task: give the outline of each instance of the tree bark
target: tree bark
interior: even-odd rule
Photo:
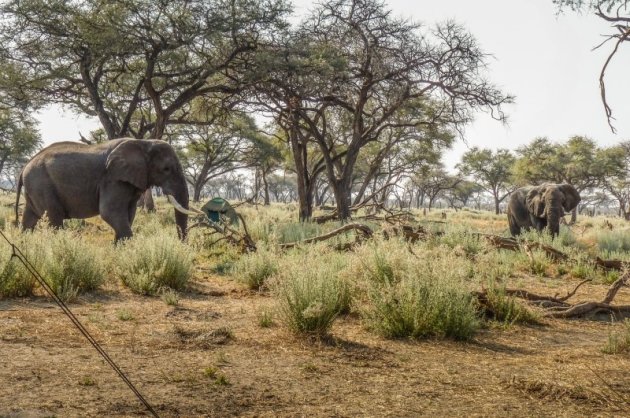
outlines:
[[[264,203],[265,207],[270,205],[270,199],[269,186],[267,178],[267,170],[263,169],[261,174],[263,186]]]

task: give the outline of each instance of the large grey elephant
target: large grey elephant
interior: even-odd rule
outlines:
[[[99,214],[114,229],[116,241],[133,236],[131,228],[135,215],[137,201],[143,192],[152,186],[159,186],[180,211],[174,212],[180,238],[185,238],[187,227],[188,189],[181,165],[173,148],[164,141],[124,138],[93,145],[71,142],[55,143],[43,149],[28,162],[22,171],[18,180],[16,204],[16,223],[18,219],[18,206],[22,185],[24,186],[26,202],[22,219],[22,229],[32,229],[45,212],[52,227],[62,227],[64,218],[88,218]]]
[[[507,214],[510,230],[512,237],[520,234],[522,229],[528,230],[532,227],[539,232],[548,227],[553,237],[558,235],[560,219],[564,216],[565,212],[570,212],[577,206],[581,199],[576,189],[571,184],[553,184],[547,183],[542,185],[519,188],[511,194],[508,205]]]

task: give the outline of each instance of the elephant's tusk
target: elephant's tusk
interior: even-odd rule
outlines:
[[[203,212],[194,208],[188,209],[183,208],[172,195],[167,195],[167,198],[169,202],[173,205],[176,210],[182,213],[190,216],[194,216],[201,215],[205,216],[207,215]]]

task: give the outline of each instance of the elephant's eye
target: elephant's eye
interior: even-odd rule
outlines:
[[[167,166],[163,168],[163,172],[165,173],[169,173],[170,171],[170,167]]]

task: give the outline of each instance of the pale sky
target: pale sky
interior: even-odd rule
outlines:
[[[629,42],[622,47],[609,67],[606,77],[608,100],[616,120],[617,135],[613,134],[607,124],[599,93],[599,72],[613,44],[608,44],[596,51],[591,50],[603,40],[602,34],[612,33],[607,23],[592,15],[579,15],[569,11],[558,16],[551,0],[414,0],[387,0],[388,4],[396,14],[427,25],[450,19],[463,24],[477,39],[485,52],[494,55],[489,60],[488,78],[509,93],[516,96],[516,103],[506,108],[509,118],[507,127],[483,114],[478,115],[477,120],[466,129],[465,141],[459,140],[443,161],[451,169],[470,146],[514,149],[540,135],[561,142],[574,135],[584,135],[592,138],[602,145],[611,145],[630,138],[630,100],[625,99],[624,94],[630,94],[630,85],[627,81],[630,64]],[[79,131],[85,135],[99,125],[97,121],[73,115],[56,108],[50,108],[38,114],[42,136],[46,144],[62,140],[79,140]],[[294,0],[296,13],[304,13],[314,2],[304,0]]]

